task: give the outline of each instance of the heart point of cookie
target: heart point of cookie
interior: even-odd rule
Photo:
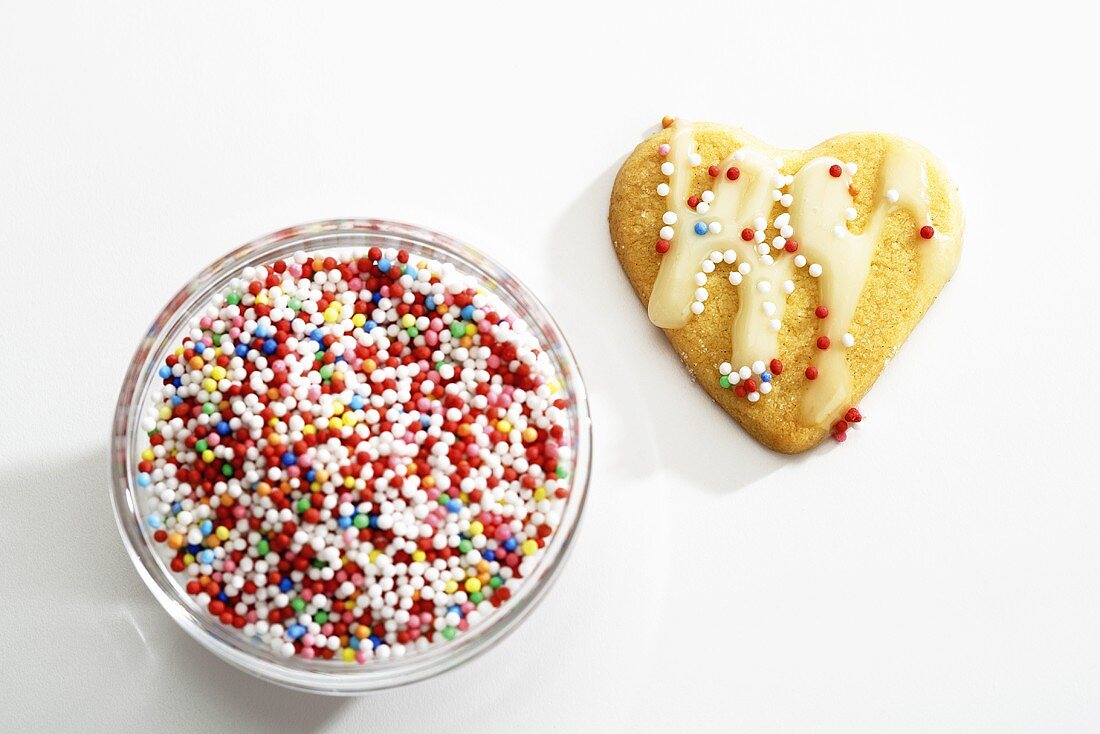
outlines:
[[[962,215],[955,190],[936,158],[913,142],[874,132],[835,137],[808,151],[781,151],[731,127],[675,121],[640,145],[625,162],[615,181],[609,219],[612,239],[624,269],[655,325],[663,329],[701,385],[758,440],[774,449],[792,453],[808,449],[830,434],[843,441],[848,422],[843,419],[863,396],[952,275],[961,249]],[[774,360],[788,367],[780,373],[768,369]]]

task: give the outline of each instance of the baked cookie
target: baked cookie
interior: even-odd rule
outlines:
[[[955,187],[936,158],[915,143],[882,133],[842,134],[806,151],[779,150],[732,126],[665,120],[665,126],[635,149],[618,172],[612,192],[609,218],[611,238],[623,268],[654,324],[662,328],[699,384],[758,441],[775,450],[791,454],[809,449],[831,434],[842,442],[850,422],[862,420],[856,406],[955,271],[960,252],[963,218]]]

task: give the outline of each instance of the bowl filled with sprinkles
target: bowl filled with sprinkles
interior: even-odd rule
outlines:
[[[157,316],[133,359],[119,398],[112,435],[112,497],[122,537],[137,570],[160,603],[191,636],[227,662],[274,683],[320,693],[353,694],[411,683],[451,668],[486,650],[514,629],[543,597],[562,567],[584,507],[591,447],[588,401],[573,357],[558,327],[532,293],[506,270],[470,247],[439,233],[389,221],[356,219],[318,222],[281,230],[229,253],[190,281]]]

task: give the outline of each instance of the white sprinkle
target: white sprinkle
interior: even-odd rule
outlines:
[[[769,323],[772,329],[777,332],[781,330],[781,321],[776,318],[772,318]]]
[[[745,365],[740,368],[739,373],[740,378],[744,380],[750,379],[752,375],[752,371],[749,366]]]
[[[667,225],[672,225],[676,223],[677,219],[676,212],[668,211],[664,213],[662,220]]]
[[[793,197],[790,193],[782,195],[780,202],[783,207],[790,207],[793,202]]]
[[[689,154],[689,161],[692,166],[699,166],[702,161],[701,155],[697,153],[693,152]]]
[[[708,203],[713,201],[715,195],[712,190],[704,190],[701,195],[701,200]]]
[[[770,248],[768,244],[761,242],[756,249],[758,253],[762,255],[766,255],[770,253]]]
[[[661,171],[664,175],[669,176],[673,174],[675,170],[674,164],[670,161],[665,161],[661,166]]]
[[[707,277],[706,273],[702,272],[695,273],[694,279],[695,285],[700,286],[704,286],[707,281]]]
[[[790,220],[790,213],[786,212],[783,212],[774,219],[774,223],[775,227],[779,228],[789,224]]]
[[[752,371],[756,374],[761,374],[765,371],[766,367],[765,363],[760,360],[756,360],[752,365]]]
[[[793,183],[794,179],[794,175],[793,174],[789,174],[785,176],[785,185],[789,185]]]
[[[846,348],[850,348],[855,344],[855,339],[853,335],[849,333],[845,333],[842,337],[842,343]]]
[[[760,261],[763,265],[770,266],[774,264],[774,258],[770,254],[766,254],[761,256]]]
[[[756,391],[748,393],[747,398],[751,403],[755,403],[759,401],[760,397],[760,393]]]
[[[737,371],[733,371],[728,377],[731,386],[736,386],[741,380],[739,373]]]
[[[781,157],[775,157],[774,160],[776,167],[781,168],[783,167],[784,163],[784,159]]]
[[[769,382],[762,382],[758,388],[758,391],[762,394],[767,394],[771,392],[772,388],[772,384]]]
[[[700,201],[696,206],[697,213],[701,214],[705,214],[709,212],[710,205],[704,201]]]
[[[844,238],[848,233],[847,229],[843,224],[839,224],[834,226],[833,233],[836,238]]]
[[[754,238],[755,242],[760,243],[764,242],[766,238],[766,235],[763,229],[758,229],[754,231]]]
[[[773,189],[771,192],[771,196],[772,200],[777,202],[781,200],[783,193],[778,189]]]
[[[732,285],[737,286],[741,284],[743,280],[742,274],[736,271],[732,271],[729,275],[729,281]]]
[[[668,195],[670,191],[670,186],[666,183],[660,183],[657,187],[657,193],[663,197]]]
[[[785,246],[786,242],[785,238],[781,236],[776,236],[772,241],[772,247],[776,249],[781,249]]]
[[[675,231],[672,227],[667,225],[662,227],[659,233],[661,239],[670,240],[673,238]]]
[[[696,301],[692,303],[690,308],[693,314],[698,315],[703,313],[704,309],[704,303]]]
[[[794,292],[795,287],[795,283],[791,280],[786,280],[783,284],[784,291],[789,294]]]
[[[720,374],[725,375],[729,375],[732,371],[732,366],[729,362],[724,362],[719,365],[719,370]]]
[[[762,293],[769,293],[771,290],[771,283],[765,280],[761,280],[757,285],[757,289]]]
[[[896,203],[900,197],[899,192],[895,189],[891,188],[886,191],[885,196],[887,200],[891,203]]]
[[[754,230],[762,230],[766,229],[767,225],[767,221],[763,216],[759,216],[754,219]]]
[[[785,176],[782,174],[775,174],[772,179],[772,184],[774,188],[782,188],[785,184]]]
[[[847,172],[851,175],[855,175],[858,169],[857,163],[853,162],[849,162],[845,165]]]
[[[727,249],[723,254],[723,259],[726,264],[731,264],[735,262],[737,258],[736,252],[732,249]]]
[[[822,265],[815,263],[810,265],[808,269],[808,273],[813,277],[819,277],[822,272]]]
[[[718,251],[712,251],[709,255],[709,259],[714,263],[718,263],[722,261],[724,256],[722,252]]]
[[[762,304],[762,308],[766,316],[770,317],[774,315],[777,308],[774,302],[766,301]]]
[[[715,263],[708,258],[708,259],[703,260],[700,267],[703,272],[708,274],[714,271]]]
[[[789,225],[785,225],[780,228],[780,236],[786,238],[790,238],[794,233],[793,227]]]
[[[857,218],[858,214],[856,209],[852,207],[848,207],[845,212],[846,219],[849,221],[853,221]]]
[[[746,152],[742,149],[738,149],[733,155],[734,159],[742,163],[746,158]]]
[[[746,262],[741,262],[738,267],[738,272],[744,275],[748,275],[751,271],[751,266]]]
[[[794,262],[797,268],[801,268],[805,266],[807,261],[803,255],[800,254],[795,256]]]
[[[699,302],[705,302],[709,296],[709,293],[706,288],[701,287],[696,289],[695,294],[695,300]]]
[[[717,234],[721,233],[722,229],[722,225],[718,220],[712,221],[709,225],[709,231],[713,234]]]

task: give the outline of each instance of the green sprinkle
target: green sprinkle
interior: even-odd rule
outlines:
[[[331,364],[327,364],[322,366],[319,372],[323,380],[327,380],[331,379],[335,368]]]
[[[465,324],[459,320],[451,322],[450,329],[453,337],[460,338],[466,334]]]
[[[502,586],[503,582],[502,578],[498,574],[491,577],[489,582],[489,586],[494,589],[496,589]]]
[[[409,335],[409,336],[414,338],[418,336],[420,332],[415,326],[411,327],[408,327],[406,331]]]
[[[301,309],[301,302],[299,298],[295,297],[291,297],[288,301],[288,307],[293,310],[297,312]]]
[[[568,474],[567,470],[562,466],[558,466],[555,473],[557,477],[561,478],[565,478]]]
[[[209,415],[213,414],[216,410],[216,406],[211,402],[207,402],[203,404],[202,410],[204,414]]]
[[[235,305],[239,304],[241,298],[239,294],[232,292],[226,295],[226,303],[229,305]]]
[[[261,557],[265,556],[269,553],[270,549],[268,541],[265,539],[261,539],[257,545],[257,552]]]
[[[730,388],[731,384],[727,375],[722,375],[719,381],[721,388]]]
[[[443,636],[448,640],[452,640],[455,638],[457,631],[454,627],[448,626],[441,631]]]
[[[465,554],[469,552],[473,548],[472,544],[469,540],[465,539],[460,542],[458,548],[461,553]]]
[[[234,469],[232,465],[228,463],[223,463],[221,469],[221,473],[226,477],[232,477],[234,473]]]
[[[314,616],[314,620],[319,624],[325,624],[328,620],[328,613],[322,610],[317,612]]]
[[[480,592],[475,592],[469,595],[469,599],[473,604],[478,604],[485,599],[484,595]]]
[[[295,597],[290,603],[291,607],[298,612],[302,611],[306,605],[305,601],[299,597]]]
[[[354,517],[353,522],[354,526],[359,529],[363,529],[369,525],[369,517],[365,514],[359,514]]]
[[[195,446],[195,450],[200,453],[205,452],[208,448],[208,444],[205,439],[201,439],[196,442]]]
[[[310,499],[306,497],[302,497],[297,504],[297,508],[299,512],[303,512],[309,509],[311,505]]]

